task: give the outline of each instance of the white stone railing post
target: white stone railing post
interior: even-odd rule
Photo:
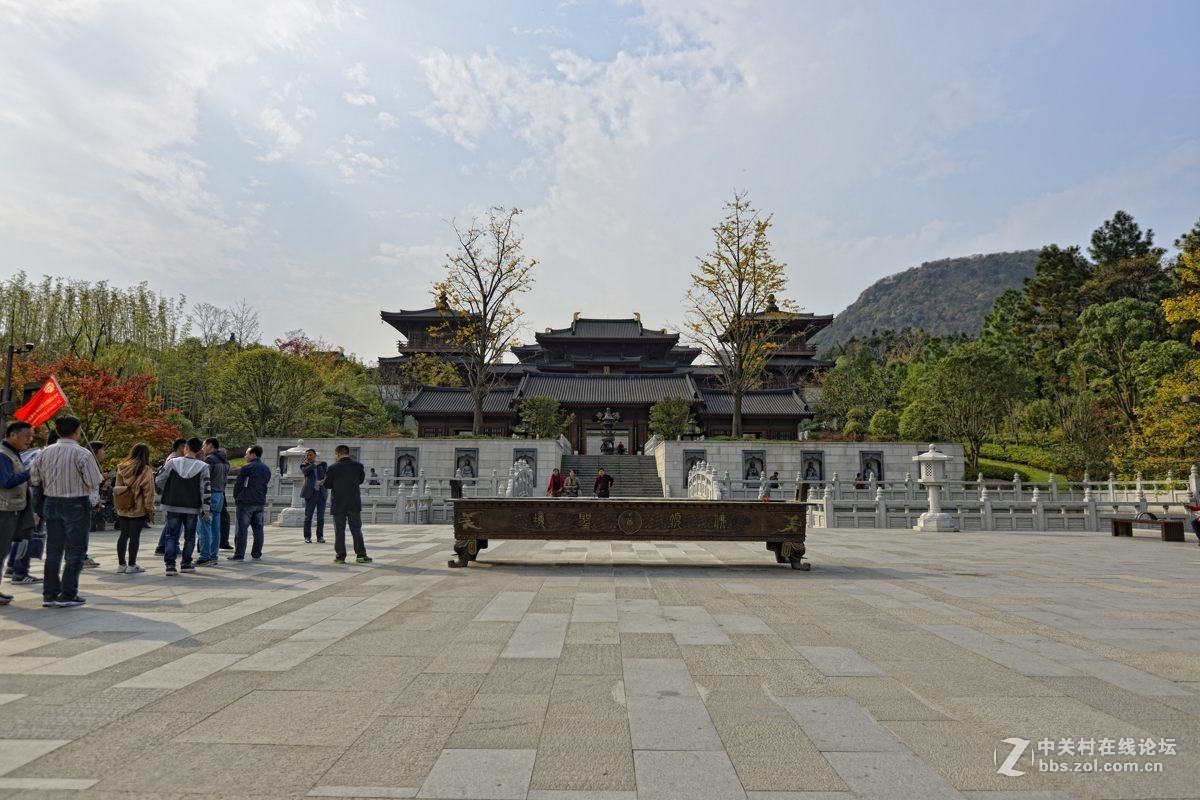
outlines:
[[[831,484],[826,483],[823,495],[823,508],[825,524],[826,528],[832,527],[834,520],[834,492]]]
[[[875,524],[876,528],[887,529],[887,511],[886,502],[882,485],[876,488],[874,497],[876,509],[875,510]]]
[[[725,470],[722,482],[725,496],[732,498],[732,489],[730,473]]]
[[[1196,465],[1192,465],[1190,470],[1188,482],[1189,486],[1189,496],[1193,499],[1193,503],[1200,503],[1200,468]]]
[[[1049,498],[1051,502],[1057,502],[1059,498],[1058,483],[1055,474],[1051,473],[1049,476]]]
[[[840,500],[842,497],[841,490],[841,486],[838,473],[835,471],[832,475],[832,482],[831,482],[834,498]]]
[[[1035,531],[1046,531],[1045,509],[1043,500],[1039,489],[1035,486],[1032,493],[1031,500],[1033,515],[1033,527]]]
[[[905,500],[911,503],[915,498],[912,476],[910,472],[906,472],[904,476],[905,490]]]
[[[1085,529],[1089,531],[1099,531],[1099,518],[1097,504],[1091,490],[1090,485],[1085,485],[1083,498],[1084,506]]]
[[[1117,501],[1117,494],[1116,477],[1114,472],[1110,471],[1108,475],[1108,479],[1109,501],[1115,504]]]
[[[985,485],[980,491],[981,513],[981,526],[984,531],[993,531],[995,527],[993,510],[991,498]]]
[[[1137,505],[1138,513],[1141,514],[1148,512],[1148,505],[1143,478],[1142,472],[1138,471],[1135,476],[1137,497]]]
[[[1019,473],[1014,472],[1012,482],[1013,482],[1014,496],[1014,502],[1020,502],[1022,494],[1022,482]]]

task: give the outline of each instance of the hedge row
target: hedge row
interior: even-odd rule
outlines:
[[[988,443],[981,446],[981,455],[986,458],[1029,465],[1049,472],[1061,475],[1067,472],[1067,465],[1057,454],[1050,450],[1030,445],[1021,445]]]

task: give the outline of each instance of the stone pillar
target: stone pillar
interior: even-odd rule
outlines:
[[[1022,492],[1022,483],[1019,473],[1014,472],[1012,480],[1014,491],[1014,502],[1018,504],[1021,500]]]
[[[1142,473],[1138,471],[1135,477],[1136,481],[1137,501],[1137,509],[1139,514],[1148,512],[1148,505]]]
[[[888,527],[887,522],[887,515],[886,502],[882,486],[878,486],[875,493],[876,517],[876,528],[885,529]]]
[[[841,487],[838,473],[836,471],[832,473],[832,478],[831,483],[834,499],[841,499]],[[827,493],[829,490],[829,486],[827,486]]]
[[[1058,485],[1056,476],[1052,473],[1051,473],[1048,480],[1049,488],[1049,498],[1051,502],[1056,502],[1059,498]]]
[[[824,490],[823,499],[825,526],[828,528],[833,526],[833,508],[835,500],[832,485],[827,483]]]
[[[1083,499],[1084,503],[1084,509],[1085,529],[1089,531],[1099,531],[1099,518],[1097,504],[1091,490],[1090,485],[1085,486]]]
[[[904,476],[905,490],[905,500],[911,503],[915,498],[913,482],[911,473],[906,472]]]
[[[981,511],[981,526],[984,531],[991,531],[995,529],[994,513],[990,496],[985,485],[980,491]]]
[[[1036,486],[1033,490],[1031,500],[1033,512],[1033,529],[1036,531],[1046,531],[1045,510],[1042,497],[1039,490]]]
[[[1194,503],[1200,503],[1200,468],[1196,465],[1192,465],[1189,476],[1189,491]]]

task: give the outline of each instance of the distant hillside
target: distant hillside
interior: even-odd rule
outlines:
[[[961,334],[975,335],[981,330],[983,319],[991,310],[995,299],[1008,288],[1021,288],[1024,278],[1033,275],[1038,251],[1028,250],[947,259],[929,262],[882,279],[869,287],[848,307],[814,341],[822,351],[853,339],[869,337],[873,331],[919,328],[936,335]]]

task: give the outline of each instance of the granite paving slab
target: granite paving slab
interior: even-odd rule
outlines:
[[[967,532],[939,536],[898,531],[813,531],[811,574],[778,569],[760,548],[734,543],[597,543],[495,542],[482,561],[460,571],[447,568],[447,527],[367,525],[372,567],[335,567],[326,549],[299,544],[296,531],[267,527],[267,560],[175,578],[84,572],[80,591],[92,600],[84,610],[44,610],[36,591],[14,586],[15,601],[0,613],[0,795],[21,800],[291,800],[298,797],[405,797],[624,800],[707,797],[794,800],[967,797],[976,800],[1101,800],[1194,797],[1200,762],[1200,639],[1198,551],[1145,537],[1117,541],[1103,534]],[[1000,774],[1006,738],[1107,737],[1174,741],[1178,754],[1132,758],[1162,770],[1137,774]],[[96,536],[94,556],[111,564],[113,537]]]

